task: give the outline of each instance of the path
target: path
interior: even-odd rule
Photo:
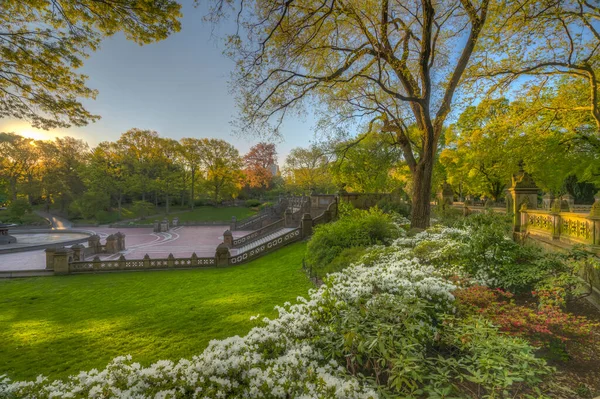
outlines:
[[[66,219],[46,212],[40,211],[34,211],[37,215],[46,219],[50,221],[52,225],[52,229],[62,230],[65,229],[72,229],[72,222]]]

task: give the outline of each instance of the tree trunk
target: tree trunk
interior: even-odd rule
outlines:
[[[169,194],[167,189],[166,196],[166,214],[169,214]]]
[[[194,210],[195,202],[195,193],[194,189],[195,181],[195,172],[194,168],[192,168],[191,177],[191,197],[190,201],[191,205],[191,209]]]
[[[118,196],[118,201],[117,199],[118,205],[118,219],[121,220],[122,216],[122,195],[121,191],[119,191]]]
[[[430,203],[433,166],[433,156],[430,157],[424,156],[416,166],[413,176],[412,212],[411,219],[411,228],[416,228],[425,229],[429,227],[431,208]]]

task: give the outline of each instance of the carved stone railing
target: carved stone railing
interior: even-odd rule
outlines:
[[[233,265],[247,262],[273,251],[279,248],[302,239],[302,232],[300,227],[289,232],[266,243],[234,256],[229,257],[229,264]]]
[[[147,256],[143,259],[125,259],[123,255],[117,260],[103,260],[96,258],[93,260],[69,262],[69,273],[99,272],[110,271],[145,270],[160,269],[179,269],[203,267],[213,267],[217,264],[215,257],[199,257],[194,253],[190,258],[176,258],[171,255],[165,259],[152,259]]]
[[[285,227],[285,220],[282,218],[270,224],[239,238],[233,239],[233,248],[238,248],[247,245],[264,237],[268,235],[281,228]]]
[[[524,228],[524,232],[528,234],[553,240],[557,240],[567,244],[582,244],[590,246],[600,246],[600,218],[572,212],[553,212],[542,210],[523,210],[521,224]]]

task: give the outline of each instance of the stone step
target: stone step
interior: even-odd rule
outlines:
[[[295,230],[295,228],[280,228],[272,233],[256,241],[254,241],[231,252],[235,251],[235,254],[243,253],[252,249],[260,246],[272,240],[280,237],[286,234],[291,231]]]

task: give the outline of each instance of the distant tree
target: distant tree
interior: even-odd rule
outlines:
[[[196,181],[197,174],[202,162],[202,151],[204,143],[201,139],[191,138],[183,138],[180,140],[181,146],[182,156],[185,162],[185,168],[189,171],[191,183],[190,186],[190,203],[191,209],[194,209]]]
[[[131,0],[109,1],[83,0],[3,0],[0,21],[0,98],[0,118],[8,117],[29,120],[33,126],[44,129],[84,125],[99,118],[86,110],[78,98],[95,98],[97,92],[86,85],[87,76],[76,72],[90,52],[97,50],[103,38],[121,32],[130,40],[140,44],[145,44],[164,39],[171,33],[180,30],[180,4],[174,0]]]
[[[259,188],[268,189],[274,175],[271,170],[271,167],[277,163],[277,154],[275,145],[271,143],[260,142],[250,148],[249,152],[244,156],[246,181],[249,186],[253,188]]]
[[[19,192],[19,185],[24,178],[28,175],[38,159],[38,155],[34,144],[34,140],[12,133],[0,133],[0,179],[6,181],[9,188],[10,198],[15,201]]]
[[[329,160],[323,149],[315,145],[312,145],[308,148],[297,147],[292,149],[286,158],[283,170],[287,186],[305,192],[314,189],[320,191],[326,191],[333,187],[332,177],[328,169]]]
[[[239,191],[242,175],[241,170],[243,163],[238,151],[235,147],[223,140],[217,139],[202,139],[202,165],[201,169],[204,176],[204,184],[209,194],[215,202],[220,202],[223,198],[233,196]]]

